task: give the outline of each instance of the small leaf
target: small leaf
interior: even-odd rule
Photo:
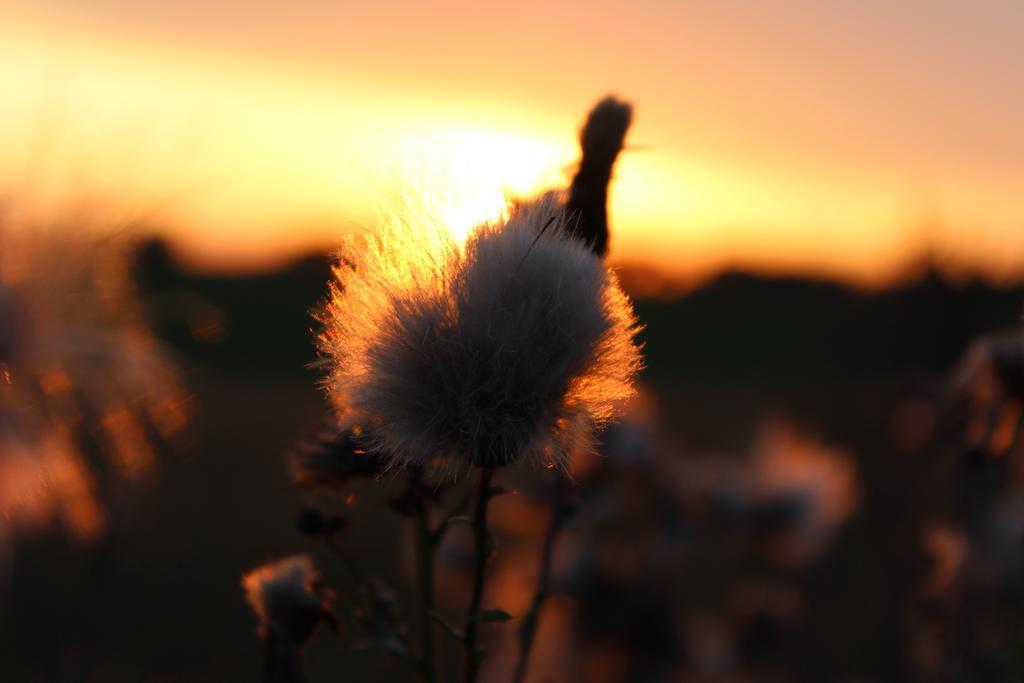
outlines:
[[[512,619],[511,615],[500,609],[492,609],[479,612],[473,617],[473,621],[480,623],[502,623]]]

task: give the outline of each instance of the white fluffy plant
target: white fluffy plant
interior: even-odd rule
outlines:
[[[276,683],[302,683],[306,680],[301,661],[301,650],[314,633],[321,622],[325,622],[337,633],[338,625],[331,610],[333,592],[323,584],[312,559],[306,555],[296,555],[263,565],[244,575],[242,579],[246,600],[259,619],[258,632],[265,644],[265,665],[266,681]]]
[[[548,197],[516,205],[506,219],[481,225],[461,244],[438,221],[396,218],[369,236],[353,237],[342,247],[329,298],[321,317],[324,329],[317,341],[328,371],[324,384],[338,416],[340,432],[353,435],[355,444],[389,469],[409,471],[409,487],[402,504],[415,521],[419,591],[419,671],[426,682],[436,681],[433,633],[433,552],[451,516],[432,532],[428,507],[432,494],[426,471],[440,472],[443,479],[476,468],[480,472],[471,512],[476,555],[469,607],[461,634],[467,683],[476,680],[480,662],[476,642],[479,623],[508,618],[501,610],[481,610],[486,561],[491,554],[486,509],[497,490],[491,482],[497,468],[521,462],[566,471],[572,453],[595,449],[598,430],[617,415],[623,401],[633,393],[633,380],[642,363],[635,337],[639,324],[613,273],[585,242],[574,237],[570,218],[555,197]]]
[[[347,524],[346,518],[307,504],[297,522],[300,532],[323,540],[351,578],[356,630],[364,635],[352,647],[383,651],[409,664],[424,683],[438,683],[439,651],[434,639],[440,629],[460,643],[465,662],[463,683],[476,683],[481,662],[477,641],[479,625],[511,618],[501,609],[482,609],[486,566],[494,548],[487,520],[489,501],[501,491],[492,484],[496,471],[516,463],[546,468],[537,483],[552,484],[550,521],[542,543],[535,595],[519,623],[519,651],[513,681],[524,682],[542,603],[548,595],[556,534],[571,511],[567,474],[573,454],[595,450],[601,428],[617,417],[643,362],[635,337],[639,327],[630,302],[602,258],[608,245],[607,197],[613,169],[633,116],[630,104],[607,96],[590,111],[580,133],[581,160],[568,191],[552,191],[535,200],[514,203],[504,218],[476,226],[463,243],[431,210],[394,213],[370,234],[351,235],[340,248],[328,296],[318,315],[322,328],[317,338],[324,387],[333,409],[328,423],[290,455],[294,486],[313,496],[319,488],[336,492],[362,476],[404,475],[405,487],[389,507],[411,520],[416,569],[416,623],[407,628],[391,590],[341,547],[336,537]],[[435,552],[457,520],[471,523],[474,553],[468,609],[461,629],[446,623],[434,606]],[[471,471],[476,473],[476,487],[462,491],[454,503],[444,501],[452,482]],[[345,496],[346,516],[356,496]]]
[[[638,323],[612,272],[582,243],[569,235],[563,210],[551,199],[520,205],[507,220],[478,227],[463,245],[455,242],[441,225],[396,220],[369,238],[354,239],[342,249],[318,347],[329,361],[327,392],[345,423],[362,425],[365,448],[394,466],[415,466],[438,460],[452,473],[471,465],[489,469],[520,462],[566,467],[570,452],[595,448],[595,431],[616,416],[621,401],[631,395],[633,378],[642,361],[634,339]]]

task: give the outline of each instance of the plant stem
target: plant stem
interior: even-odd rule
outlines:
[[[284,635],[272,628],[268,634],[265,643],[264,683],[306,683],[307,679],[303,667],[299,648]]]
[[[513,679],[513,683],[523,683],[526,672],[542,606],[548,595],[551,569],[556,538],[562,523],[563,502],[565,481],[561,473],[556,471],[555,489],[553,493],[549,524],[543,541],[537,587],[533,600],[520,628],[520,650]]]
[[[418,587],[418,602],[417,607],[421,645],[422,671],[424,683],[437,683],[436,667],[436,655],[433,620],[431,615],[434,609],[434,546],[433,537],[429,526],[428,511],[424,501],[419,500],[415,507],[414,522]]]
[[[453,520],[463,514],[463,513],[468,506],[472,497],[472,491],[467,491],[444,517],[443,519],[431,533],[433,543],[435,547],[441,543],[447,530],[451,527]]]
[[[479,623],[479,616],[484,584],[486,564],[491,550],[488,536],[487,507],[493,492],[491,484],[494,472],[493,468],[481,468],[472,523],[474,534],[475,562],[473,583],[471,597],[466,619],[464,644],[465,660],[465,683],[475,683],[479,670],[480,659],[477,650],[477,631]]]

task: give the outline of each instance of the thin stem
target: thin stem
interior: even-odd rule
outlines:
[[[303,667],[299,648],[285,635],[279,632],[276,627],[271,627],[265,642],[265,652],[264,679],[265,683],[306,683],[307,679]]]
[[[325,543],[329,550],[340,559],[356,589],[356,594],[365,596],[369,601],[374,614],[390,612],[391,606],[382,600],[378,589],[371,578],[350,555],[341,548],[332,536],[328,534],[325,538]],[[402,661],[420,670],[420,662],[413,657],[403,652],[399,656]],[[405,644],[403,636],[388,625],[389,634]]]
[[[435,546],[439,545],[443,539],[445,534],[452,524],[453,520],[463,514],[465,510],[469,505],[472,495],[472,491],[467,491],[452,508],[432,532],[432,541]]]
[[[415,506],[414,525],[417,562],[418,597],[417,610],[421,643],[422,671],[425,683],[437,683],[436,667],[436,655],[434,629],[432,614],[434,609],[434,543],[429,524],[427,507],[422,500],[418,500]]]
[[[553,493],[549,524],[543,542],[537,588],[529,609],[525,616],[520,628],[520,650],[513,679],[513,683],[523,683],[526,672],[542,606],[549,593],[549,584],[555,543],[558,532],[561,527],[563,519],[565,481],[561,473],[556,471],[555,489]]]
[[[474,513],[472,520],[474,535],[475,561],[472,593],[466,619],[464,644],[465,662],[465,683],[475,683],[479,670],[480,659],[477,650],[477,631],[479,623],[480,608],[483,592],[486,564],[491,550],[488,536],[487,507],[493,493],[491,484],[494,472],[493,468],[481,468],[479,478]]]

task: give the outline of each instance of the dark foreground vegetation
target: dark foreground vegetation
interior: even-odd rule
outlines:
[[[636,301],[647,361],[642,393],[623,422],[605,435],[604,456],[579,463],[571,496],[580,512],[568,518],[556,549],[551,588],[529,681],[1009,681],[1024,671],[1024,500],[1015,431],[1021,408],[1010,381],[983,363],[986,376],[953,372],[975,337],[1017,327],[1024,289],[998,289],[979,283],[955,287],[931,273],[917,281],[878,293],[855,292],[833,283],[727,274],[674,301]],[[313,369],[309,311],[324,294],[329,262],[314,256],[278,273],[240,278],[189,274],[179,269],[162,244],[153,242],[140,251],[135,272],[154,328],[179,356],[197,409],[181,452],[162,462],[157,475],[112,499],[107,530],[92,544],[77,543],[58,528],[16,539],[13,560],[0,592],[0,647],[6,681],[258,681],[262,657],[253,618],[241,598],[240,573],[261,562],[293,552],[311,552],[343,597],[352,587],[323,543],[298,533],[294,521],[303,508],[334,505],[350,522],[342,541],[403,597],[411,590],[410,559],[394,540],[407,534],[402,519],[380,504],[401,488],[356,484],[337,501],[327,502],[290,489],[284,456],[326,410]],[[544,524],[544,491],[512,471],[502,483],[520,492],[493,505],[497,543],[490,600],[518,618],[526,613]],[[373,651],[350,652],[324,630],[305,652],[309,680],[414,680],[403,664]],[[462,593],[443,588],[467,572],[468,529],[454,529],[439,553],[439,611],[464,609]],[[514,636],[486,630],[482,680],[507,680]]]

